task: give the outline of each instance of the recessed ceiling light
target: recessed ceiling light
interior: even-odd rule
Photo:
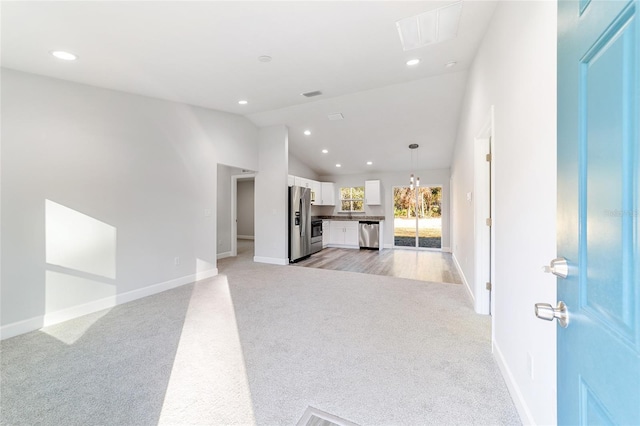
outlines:
[[[372,161],[367,161],[366,165],[367,164],[368,165],[372,165],[373,164]]]
[[[456,61],[451,61],[445,64],[446,69],[447,68],[451,68],[454,67],[457,63]]]
[[[409,66],[413,66],[418,64],[419,62],[420,64],[420,59],[416,58],[406,61],[408,62],[405,63]]]
[[[305,130],[304,133],[304,135],[308,136],[311,135],[311,131],[309,130]]]
[[[272,57],[271,57],[267,55],[261,55],[263,56],[259,56],[258,59],[260,62],[267,63],[272,61]]]
[[[323,149],[322,152],[322,153],[327,154],[328,152],[328,150],[327,149]]]
[[[50,53],[56,58],[68,61],[72,61],[77,59],[77,55],[64,51],[51,51]]]
[[[336,164],[336,167],[339,168],[341,167],[341,164],[337,163],[339,164]]]
[[[243,105],[249,104],[248,103],[248,101],[246,100],[240,100],[239,99],[238,104]]]

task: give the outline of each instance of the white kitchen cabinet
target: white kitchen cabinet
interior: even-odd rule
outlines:
[[[311,187],[310,187],[313,193],[312,196],[312,201],[311,203],[315,205],[322,205],[322,196],[321,192],[322,186],[320,182],[311,180],[310,183],[311,183]]]
[[[318,205],[335,205],[335,184],[331,182],[320,182],[310,179],[292,175],[288,175],[288,186],[298,186],[308,188],[312,190],[314,194],[314,200],[311,204]]]
[[[298,186],[307,188],[311,188],[311,180],[306,178],[295,176],[294,177],[294,182],[295,186]]]
[[[323,220],[322,225],[323,234],[323,238],[322,242],[323,244],[323,248],[328,247],[326,246],[330,244],[330,233],[331,225],[330,227],[331,222],[328,220]]]
[[[365,204],[370,205],[381,205],[381,195],[380,180],[365,180]]]
[[[350,246],[354,246],[359,247],[359,221],[349,221],[345,227],[345,245]]]
[[[358,233],[359,231],[359,221],[331,221],[330,228],[330,235],[329,244],[342,247],[359,247]]]
[[[321,203],[317,204],[326,205],[335,205],[335,184],[332,182],[321,182]]]

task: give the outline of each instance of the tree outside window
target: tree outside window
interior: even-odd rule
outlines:
[[[364,186],[359,187],[344,187],[340,188],[341,208],[342,211],[357,212],[364,212]]]

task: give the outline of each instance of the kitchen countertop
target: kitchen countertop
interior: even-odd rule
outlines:
[[[346,214],[344,215],[322,216],[312,216],[312,220],[318,219],[325,220],[330,220],[351,221],[384,221],[386,217],[382,216],[374,216],[354,215],[350,215]]]

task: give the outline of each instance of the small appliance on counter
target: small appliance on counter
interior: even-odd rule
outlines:
[[[289,187],[289,249],[288,254],[290,263],[298,261],[310,256],[311,252],[311,230],[310,199],[311,193],[310,189],[298,186]]]

